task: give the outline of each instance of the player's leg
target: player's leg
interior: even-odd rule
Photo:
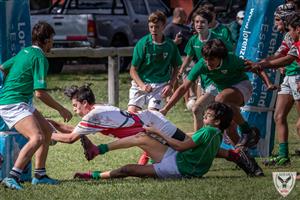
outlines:
[[[296,125],[297,129],[297,133],[300,138],[300,101],[298,100],[296,101],[295,102],[295,103],[298,115],[298,119]],[[300,148],[297,148],[295,151],[296,155],[300,155]]]
[[[244,103],[248,101],[251,95],[252,91],[251,83],[248,81],[242,81],[231,88],[227,88],[225,89],[216,96],[215,101],[221,102],[230,105],[233,110],[234,114],[233,121],[237,124],[242,136],[240,141],[237,146],[244,146],[251,147],[257,144],[257,143],[259,139],[259,130],[255,128],[251,128],[248,123],[243,117],[240,112],[240,108]],[[235,132],[231,132],[228,137],[231,137],[230,134],[235,134]]]
[[[279,149],[278,154],[264,161],[264,165],[285,165],[290,164],[288,144],[288,138],[289,132],[287,118],[288,114],[293,106],[294,100],[300,100],[300,93],[297,92],[296,76],[286,76],[282,84],[277,98],[274,117],[276,126],[276,130],[279,144]],[[296,110],[297,108],[297,102],[296,104]]]
[[[42,115],[39,111],[35,110],[35,112],[33,113],[37,120],[43,133],[45,140],[36,152],[35,155],[35,164],[34,177],[32,180],[32,184],[58,184],[58,181],[53,179],[49,178],[46,173],[46,163],[49,147],[49,146],[51,139],[52,130],[53,130],[49,123]]]
[[[22,187],[19,183],[19,180],[26,166],[30,161],[33,155],[37,150],[44,142],[44,136],[35,116],[32,113],[33,110],[30,110],[30,107],[26,104],[22,104],[21,106],[17,107],[17,104],[15,108],[9,110],[15,117],[17,121],[13,124],[16,130],[21,134],[28,138],[28,141],[20,151],[18,156],[11,171],[10,170],[9,176],[4,179],[3,182],[7,187],[14,189],[22,189]],[[6,122],[6,116],[3,116]]]

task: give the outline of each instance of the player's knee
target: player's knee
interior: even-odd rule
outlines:
[[[225,96],[220,93],[215,97],[215,100],[216,102],[225,103]]]
[[[45,143],[45,139],[44,135],[40,134],[35,134],[34,136],[30,137],[31,142],[35,143],[34,144],[39,146],[40,145],[44,143]]]
[[[286,120],[286,115],[285,117],[282,113],[276,112],[275,112],[274,116],[274,120],[276,123],[280,123]]]

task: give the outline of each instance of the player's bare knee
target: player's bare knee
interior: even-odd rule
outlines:
[[[147,137],[147,135],[145,133],[141,132],[139,133],[134,136],[134,141],[135,139],[136,144],[140,145],[144,144]]]
[[[223,96],[221,93],[219,94],[215,97],[215,101],[218,102],[222,103],[226,103],[225,100],[224,94]]]
[[[277,123],[283,123],[286,119],[286,118],[282,113],[276,112],[275,111],[274,117],[274,121]]]
[[[40,145],[44,143],[45,142],[45,138],[44,135],[40,134],[35,134],[34,136],[30,137],[31,142],[32,142],[37,145]]]

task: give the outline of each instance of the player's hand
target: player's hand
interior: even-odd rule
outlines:
[[[182,43],[182,36],[181,32],[178,32],[175,36],[174,43],[178,45]]]
[[[270,91],[277,90],[279,87],[277,85],[271,84],[267,86],[267,90]]]
[[[66,122],[70,121],[72,117],[72,113],[70,111],[63,107],[59,112],[62,117],[64,120],[64,122]]]
[[[166,109],[162,108],[162,109],[158,111],[163,114],[165,116],[166,115],[168,111]]]
[[[159,130],[158,130],[152,126],[143,126],[144,130],[145,128],[146,133],[151,133],[159,135]]]
[[[146,84],[145,84],[141,87],[142,91],[144,91],[148,93],[149,93],[154,89],[150,86],[152,85]]]
[[[161,95],[164,99],[165,98],[171,95],[173,89],[172,85],[168,84],[166,85],[165,85],[162,91]]]

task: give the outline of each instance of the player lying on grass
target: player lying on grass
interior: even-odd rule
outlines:
[[[82,117],[82,119],[75,128],[52,121],[54,125],[61,133],[57,132],[52,134],[52,139],[66,143],[73,143],[81,138],[84,147],[93,146],[91,142],[84,135],[100,132],[105,135],[110,135],[119,138],[123,138],[135,135],[146,130],[142,127],[145,125],[154,127],[167,136],[177,140],[182,141],[188,137],[185,134],[173,124],[165,118],[162,114],[157,111],[148,111],[150,110],[141,111],[135,114],[131,114],[125,111],[122,111],[118,108],[111,106],[103,105],[95,103],[95,97],[89,86],[84,86],[78,87],[74,86],[65,90],[65,94],[72,100],[73,110]],[[252,176],[257,176],[261,175],[261,169],[255,166],[255,161],[248,162],[249,158],[241,156],[242,154],[237,150],[226,150],[220,149],[219,153],[223,159],[234,162],[238,165],[248,174]],[[89,161],[99,154],[99,150],[94,148],[94,151],[90,152],[86,151],[86,157]],[[100,148],[107,148],[100,144]]]
[[[115,170],[103,172],[102,173],[98,171],[82,173],[76,173],[73,177],[87,180],[90,179],[100,179],[121,178],[129,176],[142,177],[171,178],[196,177],[201,177],[208,172],[217,153],[221,144],[223,131],[230,125],[233,115],[233,113],[230,107],[222,103],[214,103],[208,106],[203,119],[204,126],[194,133],[192,137],[187,136],[186,140],[180,141],[164,134],[159,130],[153,127],[145,127],[146,133],[142,133],[117,140],[108,144],[100,144],[98,147],[94,145],[86,138],[84,140],[84,146],[88,155],[93,156],[95,151],[96,152],[103,154],[109,151],[137,146],[141,148],[148,153],[155,163],[146,165],[130,164]],[[244,161],[241,166],[245,168],[245,163],[251,163],[251,167],[248,166],[247,170],[249,175],[255,175],[256,170],[259,168],[255,160],[250,158],[246,151],[239,149],[238,158]],[[158,136],[164,139],[168,145],[161,144],[161,143],[151,137],[150,133]]]
[[[240,113],[240,107],[244,105],[250,98],[252,93],[252,86],[246,73],[246,68],[245,61],[227,50],[227,49],[223,42],[219,39],[213,39],[206,42],[206,43],[201,50],[202,56],[203,56],[192,69],[184,83],[176,90],[168,102],[160,112],[165,114],[174,106],[187,90],[193,82],[197,80],[199,76],[203,74],[213,81],[219,92],[215,97],[215,101],[225,103],[230,105],[234,112],[233,120],[239,127],[242,136],[237,146],[244,146],[251,147],[256,145],[259,139],[259,131],[254,131]],[[261,72],[258,75],[262,77],[269,89],[275,89],[274,85],[271,84],[265,73]],[[227,132],[230,138],[236,138],[235,132]]]

